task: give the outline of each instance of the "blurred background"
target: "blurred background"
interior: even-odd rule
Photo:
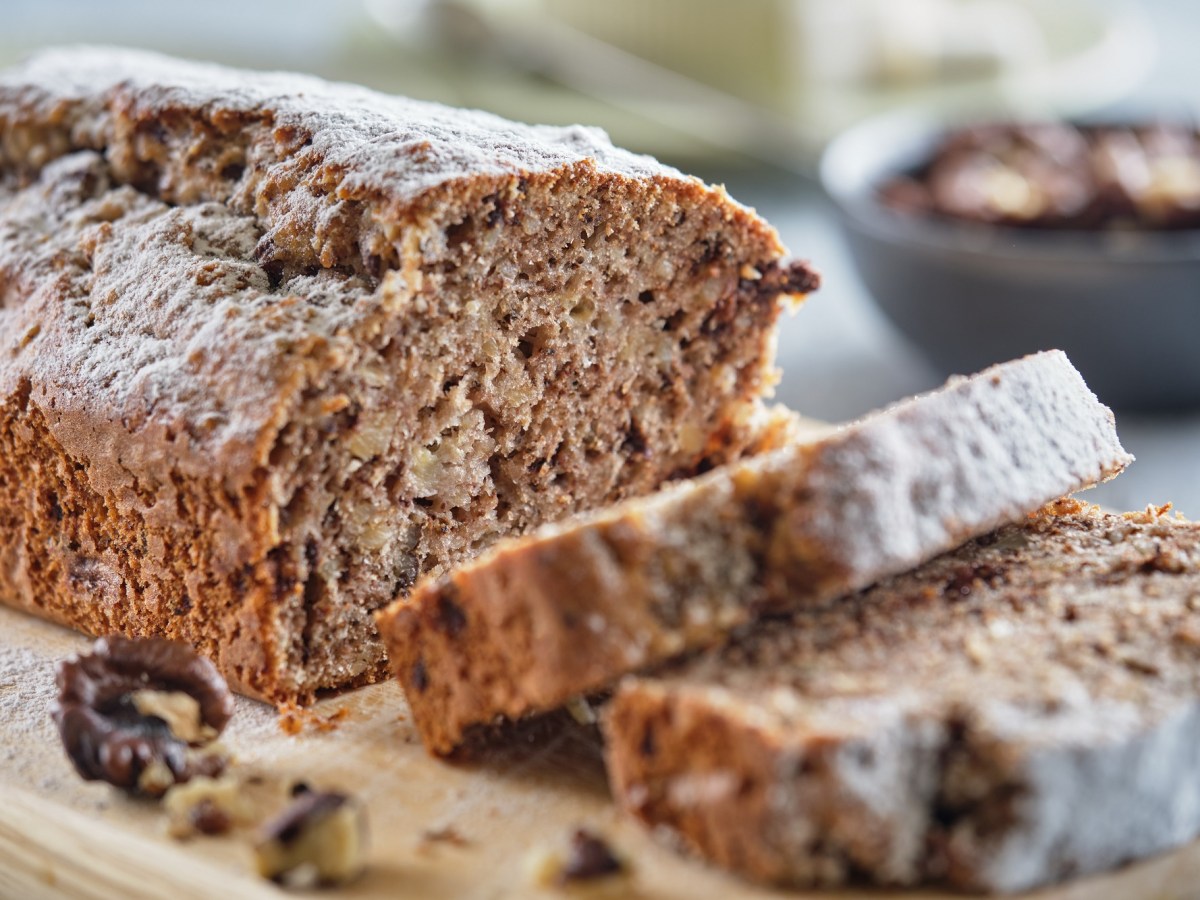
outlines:
[[[779,356],[785,372],[777,397],[810,416],[838,422],[942,382],[944,370],[922,329],[884,312],[861,248],[852,256],[843,234],[847,211],[821,187],[817,161],[832,139],[864,120],[917,113],[932,122],[1011,117],[1047,119],[1099,116],[1128,122],[1162,118],[1194,124],[1200,95],[1200,4],[1193,0],[656,0],[213,0],[189,4],[142,0],[5,0],[0,63],[9,63],[38,46],[76,42],[120,43],[249,67],[300,70],[450,104],[481,107],[524,121],[600,124],[621,144],[648,153],[727,188],[774,223],[793,254],[815,261],[826,284],[782,330]],[[1071,249],[1068,274],[1045,269],[1066,294],[1077,288],[1084,298],[1125,277],[1142,286],[1169,269],[1169,332],[1182,338],[1166,352],[1135,323],[1160,318],[1151,298],[1122,284],[1119,306],[1073,309],[1069,321],[1088,323],[1077,339],[1104,347],[1103,327],[1132,310],[1133,322],[1117,321],[1114,330],[1133,355],[1114,364],[1118,374],[1140,372],[1139,359],[1156,361],[1146,370],[1153,385],[1196,384],[1160,403],[1155,397],[1124,398],[1117,418],[1122,436],[1139,463],[1091,498],[1123,509],[1170,501],[1193,518],[1200,515],[1200,239],[1191,231],[1145,241],[1133,249],[1104,240]],[[1002,236],[969,241],[976,278],[1002,290],[1004,270],[1020,264],[1011,255],[989,260],[990,248],[1010,246]],[[921,295],[961,283],[934,270],[907,272],[901,252],[887,283]],[[1035,350],[1042,340],[1036,307],[1016,324]],[[968,314],[957,341],[986,343]],[[1131,252],[1137,265],[1109,276],[1108,264]],[[1034,247],[1041,256],[1057,254],[1052,234]],[[946,234],[929,240],[963,243]]]

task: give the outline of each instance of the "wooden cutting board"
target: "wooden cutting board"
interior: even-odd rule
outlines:
[[[525,865],[531,850],[561,843],[575,826],[585,825],[602,832],[634,862],[632,896],[648,898],[755,897],[881,897],[881,892],[792,894],[763,890],[677,856],[655,842],[634,823],[622,820],[611,805],[596,741],[580,729],[512,747],[488,761],[468,767],[431,760],[422,750],[398,688],[389,682],[319,703],[319,712],[348,711],[336,730],[321,734],[311,727],[293,738],[282,733],[273,709],[241,698],[225,741],[242,764],[357,793],[367,803],[372,843],[370,867],[363,879],[333,894],[339,897],[550,897],[532,886]],[[255,877],[245,839],[231,836],[178,842],[164,835],[164,814],[155,802],[129,800],[106,785],[81,782],[64,756],[48,714],[57,661],[90,645],[87,639],[7,609],[0,609],[0,897],[171,898],[279,898],[287,893]],[[1129,898],[1194,898],[1200,895],[1200,843],[1108,876],[1083,880],[1036,896],[1046,900],[1113,900]],[[430,840],[427,833],[450,827],[463,841]],[[928,900],[936,893],[887,895]]]

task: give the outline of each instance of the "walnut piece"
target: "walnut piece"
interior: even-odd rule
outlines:
[[[324,886],[342,884],[356,878],[364,870],[367,851],[367,832],[365,810],[354,798],[337,792],[305,791],[300,793],[286,809],[263,827],[254,848],[259,875],[290,887]]]
[[[57,677],[59,696],[52,713],[67,753],[78,773],[86,780],[102,780],[132,793],[158,797],[174,784],[185,782],[198,775],[218,775],[227,762],[220,754],[199,750],[221,733],[233,713],[233,699],[225,683],[213,665],[184,644],[159,638],[134,640],[110,636],[96,641],[92,653],[61,663]]]
[[[142,716],[161,718],[173,735],[191,745],[199,745],[211,742],[218,736],[216,729],[203,722],[199,703],[193,696],[180,691],[138,690],[130,695],[131,702]]]
[[[628,886],[624,880],[632,872],[627,862],[613,850],[605,839],[587,829],[579,828],[572,834],[569,844],[564,848],[540,848],[527,859],[527,871],[531,880],[536,886],[544,888],[599,884],[618,886],[623,894]]]
[[[595,710],[584,696],[576,696],[567,701],[565,709],[580,726],[590,726],[597,724],[598,718]]]
[[[173,786],[164,797],[164,807],[168,816],[167,832],[174,838],[181,839],[198,834],[218,834],[231,830],[234,825],[246,820],[250,813],[242,793],[241,781],[226,775],[218,778],[197,777],[185,784]]]

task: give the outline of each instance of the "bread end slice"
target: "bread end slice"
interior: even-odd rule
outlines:
[[[1200,526],[1152,512],[1118,517],[1066,500],[1021,525],[1009,526],[836,605],[768,624],[733,645],[652,676],[624,680],[606,712],[607,761],[615,796],[624,810],[710,861],[758,880],[795,885],[835,885],[858,880],[905,886],[932,880],[970,891],[1015,891],[1110,867],[1182,844],[1200,831]]]

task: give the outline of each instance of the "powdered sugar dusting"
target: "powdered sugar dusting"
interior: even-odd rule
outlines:
[[[0,746],[0,763],[6,775],[33,787],[49,790],[76,783],[78,779],[64,753],[50,713],[57,693],[55,679],[57,662],[73,653],[84,651],[89,641],[70,632],[6,612],[4,640],[0,645],[0,718],[4,723],[5,740]],[[51,766],[46,763],[47,754],[55,757]]]
[[[352,174],[346,187],[381,191],[399,203],[440,184],[488,173],[511,173],[546,170],[589,158],[606,170],[636,177],[658,175],[682,178],[681,174],[646,157],[615,148],[601,130],[577,125],[564,127],[521,125],[484,112],[455,109],[443,105],[380,94],[361,87],[285,73],[244,73],[214,65],[181,61],[146,52],[95,47],[68,47],[43,52],[0,78],[0,119],[14,115],[13,104],[45,108],[80,103],[79,130],[104,130],[102,110],[115,102],[127,103],[140,113],[173,109],[221,109],[254,116],[270,109],[276,124],[311,132],[313,151]]]
[[[854,576],[856,588],[928,557],[932,549],[947,549],[971,536],[1020,517],[1057,497],[1090,487],[1118,473],[1133,459],[1120,445],[1109,410],[1098,402],[1064,354],[1055,350],[997,366],[969,379],[957,379],[935,393],[905,401],[848,427],[819,451],[812,466],[813,489],[829,501],[813,507],[813,531]]]

